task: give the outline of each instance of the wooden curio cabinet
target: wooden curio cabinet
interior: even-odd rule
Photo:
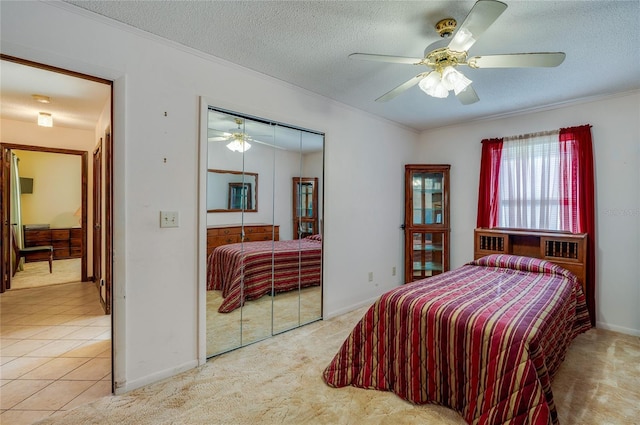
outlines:
[[[411,282],[436,275],[449,270],[449,235],[450,231],[449,216],[449,177],[450,165],[426,165],[410,164],[405,166],[405,283]]]
[[[320,233],[319,229],[318,202],[318,178],[314,177],[293,177],[293,239],[301,239],[311,235]]]

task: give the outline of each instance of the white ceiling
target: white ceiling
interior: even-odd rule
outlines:
[[[111,94],[111,86],[106,84],[41,69],[5,60],[2,60],[0,70],[0,114],[1,118],[36,123],[39,111],[52,114],[54,126],[94,131],[99,118]],[[48,96],[52,101],[48,104],[43,104],[32,99],[34,94]]]
[[[454,17],[461,24],[475,1],[77,1],[67,2],[173,41],[260,72],[357,108],[419,130],[437,127],[490,116],[497,116],[640,88],[640,1],[523,1],[507,1],[508,8],[469,50],[470,56],[525,52],[564,51],[568,57],[558,68],[486,69],[460,69],[471,79],[480,101],[471,105],[462,105],[454,96],[444,99],[429,98],[415,86],[388,103],[373,102],[376,98],[424,70],[418,66],[351,60],[348,55],[355,52],[421,57],[426,47],[441,40],[433,27],[441,18]],[[2,61],[1,84],[1,117],[33,121],[38,111],[54,112],[54,125],[92,130],[106,100],[108,86]],[[54,102],[44,106],[33,101],[30,94],[49,95]]]
[[[566,52],[566,60],[558,68],[481,69],[461,69],[471,80],[481,101],[464,107],[453,95],[443,99],[430,98],[415,87],[387,103],[373,102],[376,98],[424,70],[419,66],[351,60],[348,55],[355,52],[417,57],[423,57],[425,48],[440,39],[434,29],[435,23],[442,18],[453,17],[461,24],[475,1],[83,1],[67,2],[176,42],[260,72],[360,109],[419,130],[490,116],[495,116],[640,88],[640,1],[539,1],[507,0],[508,8],[470,49],[469,56],[511,53],[559,51]]]

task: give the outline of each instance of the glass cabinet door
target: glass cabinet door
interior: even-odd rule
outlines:
[[[449,269],[449,220],[448,193],[449,187],[449,165],[405,165],[405,283],[437,275]]]
[[[443,210],[443,202],[444,176],[442,172],[416,172],[412,174],[413,200],[413,225],[422,225],[443,224],[444,217]]]
[[[318,201],[317,178],[301,177],[293,177],[293,202],[294,226],[293,231],[295,239],[302,239],[308,236],[320,233],[318,226],[318,211],[317,207]]]
[[[446,252],[445,247],[448,242],[444,232],[412,232],[412,272],[411,281],[430,277],[442,273],[445,269],[444,253]]]

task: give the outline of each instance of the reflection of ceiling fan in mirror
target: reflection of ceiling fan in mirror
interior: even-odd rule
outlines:
[[[446,98],[452,89],[462,104],[471,104],[480,100],[471,85],[472,81],[455,68],[464,65],[475,68],[550,67],[558,66],[564,61],[565,52],[521,53],[468,57],[468,51],[478,39],[506,9],[508,5],[495,0],[478,0],[447,46],[431,50],[427,47],[424,58],[417,58],[357,53],[351,54],[349,58],[365,60],[425,66],[430,70],[421,73],[376,99],[382,102],[390,100],[417,84],[428,95],[439,98]],[[436,28],[441,37],[450,37],[456,29],[457,23],[452,17],[438,21]]]
[[[227,146],[230,150],[240,152],[244,152],[251,148],[249,141],[254,141],[248,134],[244,133],[241,127],[244,121],[240,118],[235,118],[235,121],[238,127],[235,129],[229,130],[232,132],[222,132],[222,136],[208,138],[209,141],[229,141]]]

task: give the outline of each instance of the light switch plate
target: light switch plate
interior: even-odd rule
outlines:
[[[176,211],[160,211],[160,227],[162,228],[179,227],[179,213]]]

